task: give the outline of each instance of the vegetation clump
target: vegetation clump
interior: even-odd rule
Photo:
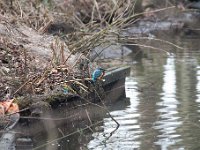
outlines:
[[[98,56],[98,53],[94,58],[91,54],[96,47],[108,47],[112,45],[130,44],[138,45],[134,43],[138,40],[149,40],[148,38],[126,37],[122,31],[140,19],[144,13],[138,13],[142,1],[137,1],[123,0],[119,1],[95,0],[82,0],[78,1],[68,0],[63,1],[57,0],[38,0],[34,1],[22,0],[2,0],[0,3],[1,12],[0,13],[0,63],[0,98],[3,100],[7,93],[11,97],[23,96],[27,97],[37,95],[50,95],[61,92],[67,94],[77,94],[80,96],[84,96],[91,92],[86,82],[90,79],[92,70],[98,65],[95,61]]]

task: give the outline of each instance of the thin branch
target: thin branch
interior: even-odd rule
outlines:
[[[166,50],[165,50],[155,47],[147,45],[139,44],[135,44],[125,43],[123,44],[124,46],[129,45],[138,46],[152,49],[162,51],[168,54],[169,56],[170,53]]]
[[[123,43],[125,41],[126,42],[130,40],[150,40],[162,42],[168,44],[177,48],[180,49],[184,50],[184,48],[177,45],[171,42],[164,40],[156,38],[146,37],[119,37],[119,40],[125,40],[120,43]]]

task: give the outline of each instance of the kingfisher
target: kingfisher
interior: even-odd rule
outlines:
[[[105,69],[98,67],[100,68],[96,68],[92,74],[92,81],[95,82],[99,79],[102,79],[104,77],[105,73]]]

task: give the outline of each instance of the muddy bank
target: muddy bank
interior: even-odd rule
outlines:
[[[83,82],[79,79],[90,78],[90,74],[88,74],[88,70],[84,71],[79,68],[80,63],[85,59],[85,55],[77,53],[72,55],[65,43],[57,38],[50,35],[42,35],[38,32],[37,32],[23,24],[12,24],[9,20],[5,21],[3,18],[0,23],[0,46],[1,50],[0,55],[0,76],[1,74],[0,83],[0,100],[6,99],[12,97],[16,97],[17,101],[21,109],[28,107],[34,103],[38,103],[39,102],[41,106],[48,105],[42,100],[51,101],[48,99],[53,99],[54,95],[63,94],[63,86],[67,86],[68,92],[69,95],[78,94],[84,94],[84,86],[79,82]],[[69,81],[65,84],[64,81]],[[81,93],[80,88],[83,88]]]
[[[122,32],[124,36],[132,36],[130,35],[137,36],[147,36],[152,37],[154,33],[162,31],[164,32],[165,31],[184,33],[184,32],[195,31],[199,34],[198,30],[199,26],[200,15],[199,11],[190,11],[182,12],[172,9],[173,12],[174,10],[174,15],[166,16],[162,16],[165,18],[159,18],[161,17],[155,18],[150,18],[142,19],[132,26],[128,27],[128,28],[123,30],[123,32]]]
[[[141,36],[154,37],[153,33],[157,31],[168,31],[172,29],[179,32],[183,32],[182,29],[187,28],[187,32],[190,32],[190,29],[194,29],[196,27],[190,25],[198,24],[199,16],[199,12],[186,13],[188,12],[176,12],[173,7],[173,11],[177,15],[172,15],[168,16],[153,18],[142,18],[134,24],[129,24],[128,28],[123,28],[123,26],[111,26],[112,29],[104,27],[103,29],[98,32],[99,27],[97,24],[97,29],[92,29],[92,33],[88,30],[83,31],[83,33],[78,33],[72,40],[77,41],[77,35],[81,35],[81,40],[67,44],[59,38],[50,34],[43,34],[50,30],[54,30],[55,26],[48,28],[52,24],[51,21],[42,27],[37,31],[29,27],[24,23],[18,22],[9,15],[1,15],[0,32],[1,36],[1,40],[0,42],[2,50],[0,54],[1,60],[0,64],[1,66],[0,72],[2,76],[0,83],[1,97],[11,96],[25,96],[27,100],[31,97],[36,97],[33,95],[51,95],[54,93],[62,92],[63,86],[63,82],[69,80],[78,80],[74,86],[74,82],[67,82],[68,90],[70,94],[84,93],[84,91],[88,92],[84,84],[80,79],[90,78],[92,72],[87,67],[96,63],[88,62],[88,58],[92,59],[95,57],[112,59],[118,57],[129,54],[132,51],[126,47],[121,50],[121,45],[132,44],[136,44],[136,40],[124,40],[124,37],[129,37],[133,36],[136,37]],[[99,44],[106,41],[114,44],[102,51],[105,47]],[[122,32],[116,27],[120,27],[124,30]],[[86,58],[86,56],[91,54],[91,56]],[[27,7],[23,10],[26,12]],[[113,32],[118,34],[114,35],[113,36]],[[66,35],[70,32],[66,31]],[[157,15],[161,16],[162,13]]]

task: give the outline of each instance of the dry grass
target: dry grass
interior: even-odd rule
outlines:
[[[29,62],[30,58],[25,49],[18,48],[20,51],[20,57],[22,64],[21,70],[18,68],[20,75],[25,77],[17,85],[23,84],[13,93],[18,93],[22,88],[28,89],[34,93],[47,91],[45,89],[47,82],[49,87],[49,82],[56,81],[50,85],[56,85],[62,83],[67,80],[74,80],[82,88],[87,91],[85,87],[75,79],[85,78],[89,78],[90,74],[89,67],[85,70],[86,75],[80,75],[79,66],[81,61],[84,60],[90,61],[90,53],[95,47],[103,45],[112,45],[119,44],[123,45],[125,44],[136,45],[153,49],[159,50],[159,48],[148,45],[137,44],[137,40],[151,40],[174,46],[181,49],[182,48],[170,42],[154,38],[149,39],[148,37],[137,37],[131,36],[127,37],[121,36],[121,30],[131,25],[140,19],[144,13],[136,13],[137,9],[140,4],[136,1],[126,0],[82,0],[78,1],[68,0],[63,1],[59,0],[40,0],[32,1],[12,0],[8,1],[4,0],[0,2],[0,6],[2,10],[2,15],[5,21],[7,18],[10,25],[11,24],[14,29],[16,24],[19,26],[24,24],[36,30],[39,34],[43,34],[47,32],[49,27],[56,22],[65,22],[69,25],[73,26],[74,31],[65,35],[60,34],[64,42],[57,38],[55,38],[51,45],[52,55],[51,61],[36,75],[29,75],[34,74],[33,65]],[[72,57],[77,54],[79,55],[73,63],[73,65],[69,65],[68,61]],[[173,7],[155,10],[154,12],[164,11]],[[66,53],[64,49],[68,48],[71,52]],[[161,51],[167,52],[168,51],[162,50]]]
[[[73,31],[66,35],[61,32],[59,38],[54,36],[49,48],[51,49],[52,55],[49,61],[45,60],[45,67],[40,67],[44,64],[40,63],[41,66],[35,66],[36,62],[34,57],[38,56],[27,52],[27,49],[20,45],[17,40],[7,39],[0,39],[0,55],[8,60],[6,63],[0,64],[0,67],[6,67],[7,71],[0,80],[0,92],[3,93],[6,86],[13,87],[13,96],[30,94],[31,95],[49,95],[54,92],[56,94],[59,90],[62,92],[63,87],[68,89],[69,93],[77,94],[81,97],[91,92],[91,88],[86,86],[85,81],[90,79],[90,53],[95,47],[103,45],[127,44],[127,43],[131,44],[159,50],[161,49],[147,45],[137,44],[137,40],[151,40],[174,46],[175,47],[180,49],[182,48],[170,42],[154,38],[149,39],[148,37],[133,37],[135,36],[125,37],[121,36],[121,30],[131,25],[140,19],[144,13],[136,13],[138,4],[137,1],[127,0],[81,0],[77,1],[69,0],[37,0],[33,1],[27,0],[2,0],[0,3],[1,12],[0,19],[0,25],[6,22],[11,25],[11,31],[19,29],[15,26],[27,26],[35,30],[37,34],[43,35],[47,33],[51,25],[56,23],[63,22],[75,29]],[[103,105],[103,106],[86,101],[89,104],[97,106],[102,109],[107,111],[109,116],[117,125],[115,130],[111,132],[109,137],[119,128],[119,123],[111,116],[109,112],[97,91],[93,89],[99,97]],[[47,142],[47,143],[36,148],[38,148],[77,133],[76,131],[65,136],[60,129],[63,137]],[[88,119],[90,120],[91,126],[82,129],[82,131],[94,126],[99,122],[92,124],[90,117],[86,111]],[[153,11],[152,13],[154,13],[172,8],[171,7]],[[22,40],[24,42],[26,38],[18,37],[16,34],[14,38]],[[70,59],[76,55],[73,64],[69,63]],[[22,100],[26,111],[28,104],[25,104]],[[21,32],[20,32],[24,37],[28,36]],[[31,44],[43,44],[35,42]],[[51,100],[55,98],[47,97]],[[0,94],[0,98],[4,96]],[[81,69],[80,64],[83,65]]]

